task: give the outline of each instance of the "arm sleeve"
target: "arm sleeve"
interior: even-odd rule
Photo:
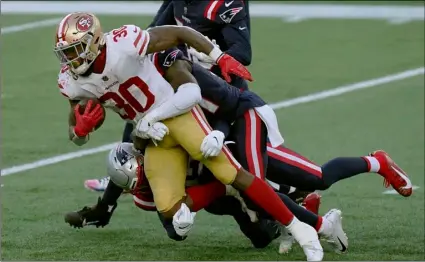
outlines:
[[[163,14],[166,9],[171,5],[172,5],[172,0],[164,0],[161,6],[158,11],[153,20],[149,25],[148,28],[152,27],[157,26],[158,21]]]
[[[162,9],[162,13],[158,16],[156,21],[155,24],[150,24],[153,25],[149,27],[155,26],[170,25],[177,25],[177,24],[174,17],[174,6],[171,0],[170,2],[167,7],[163,10]]]
[[[222,32],[223,37],[228,47],[228,49],[224,51],[233,57],[245,66],[250,65],[252,57],[252,52],[250,38],[250,33],[247,25],[245,19],[240,20],[233,23],[227,24],[223,27]]]

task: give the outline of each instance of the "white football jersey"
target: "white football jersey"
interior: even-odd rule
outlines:
[[[58,82],[61,93],[71,100],[79,100],[89,98],[96,98],[100,100],[105,107],[113,110],[119,114],[124,120],[137,122],[140,119],[147,113],[156,108],[173,95],[174,91],[170,84],[165,80],[157,70],[154,64],[148,57],[146,53],[149,41],[149,33],[134,25],[126,25],[118,29],[113,30],[105,35],[106,43],[106,60],[104,69],[102,74],[91,73],[88,77],[80,76],[75,78],[68,73],[63,69],[59,74]]]

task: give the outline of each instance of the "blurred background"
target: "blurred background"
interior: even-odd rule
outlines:
[[[286,144],[320,164],[336,156],[351,156],[364,155],[376,149],[385,149],[409,173],[416,189],[410,198],[404,199],[382,186],[380,177],[367,174],[339,183],[322,194],[322,213],[333,207],[341,208],[344,213],[344,225],[350,240],[350,252],[342,256],[327,252],[324,260],[424,260],[424,1],[250,1],[253,60],[249,67],[255,80],[249,87],[275,108]],[[298,247],[285,257],[277,253],[278,241],[264,250],[254,250],[240,232],[235,222],[228,217],[215,217],[200,211],[190,237],[184,243],[175,243],[168,239],[155,213],[147,213],[134,208],[131,196],[123,196],[110,224],[104,229],[89,228],[74,230],[63,224],[63,213],[94,204],[98,195],[83,188],[83,180],[105,175],[105,157],[112,144],[120,140],[124,122],[110,110],[103,126],[91,136],[91,141],[80,149],[68,141],[67,118],[69,107],[65,97],[61,96],[56,82],[59,65],[53,52],[55,28],[61,17],[72,11],[90,11],[100,16],[105,32],[132,23],[146,29],[162,2],[120,1],[1,1],[1,27],[2,47],[1,60],[2,166],[1,189],[2,215],[2,259],[11,260],[303,260],[303,254]],[[343,87],[346,93],[316,96],[320,92]],[[294,98],[309,98],[302,103]]]

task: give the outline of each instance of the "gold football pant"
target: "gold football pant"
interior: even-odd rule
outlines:
[[[212,130],[205,118],[204,114],[200,108],[197,106],[189,112],[162,122],[169,128],[169,133],[156,147],[153,143],[149,143],[146,149],[144,162],[145,172],[153,193],[155,203],[159,212],[167,212],[179,201],[185,196],[185,183],[188,166],[188,157],[191,156],[192,158],[201,162],[213,173],[216,178],[224,184],[231,184],[235,179],[237,173],[240,168],[240,164],[233,157],[227,147],[223,147],[222,152],[216,157],[204,159],[200,150],[201,144],[203,140]]]

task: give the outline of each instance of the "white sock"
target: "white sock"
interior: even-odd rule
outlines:
[[[375,173],[379,171],[380,170],[380,166],[379,161],[374,157],[366,156],[363,158],[367,161],[368,161],[370,168],[369,172],[375,172]]]

